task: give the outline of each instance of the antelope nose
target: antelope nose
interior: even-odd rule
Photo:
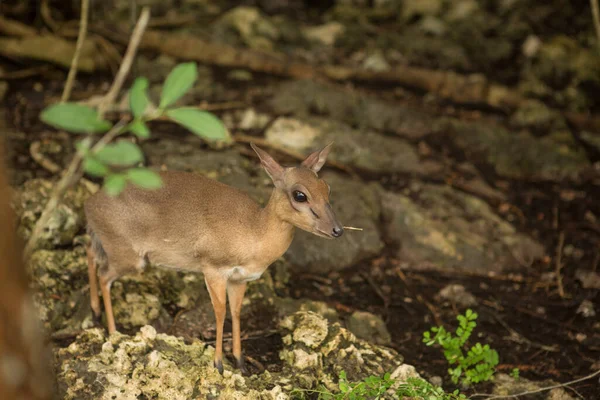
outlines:
[[[343,228],[339,227],[334,227],[332,233],[333,236],[337,238],[338,237],[342,236],[343,232],[344,232]]]

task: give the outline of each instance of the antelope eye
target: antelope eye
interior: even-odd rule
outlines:
[[[307,197],[303,192],[299,191],[294,191],[293,193],[293,197],[296,202],[305,202],[307,201]]]

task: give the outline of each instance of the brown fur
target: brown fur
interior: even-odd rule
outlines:
[[[233,320],[234,353],[239,367],[243,368],[240,339],[239,314],[247,281],[256,279],[278,258],[285,253],[292,241],[295,227],[329,238],[340,236],[343,230],[329,204],[329,186],[316,175],[324,163],[330,146],[311,154],[299,167],[283,168],[264,151],[254,146],[263,166],[273,180],[275,186],[267,206],[262,208],[244,192],[211,179],[187,172],[162,172],[163,187],[157,190],[144,190],[130,185],[117,197],[111,197],[100,191],[84,204],[92,243],[88,250],[91,304],[96,316],[100,313],[98,294],[98,285],[102,292],[110,333],[116,330],[110,297],[110,286],[113,281],[126,274],[142,270],[148,262],[162,267],[194,272],[203,272],[213,305],[217,322],[217,348],[214,364],[222,371],[222,326],[225,315],[226,293],[229,297]],[[303,203],[294,200],[294,191],[302,191],[309,201]],[[95,273],[97,266],[100,283]]]

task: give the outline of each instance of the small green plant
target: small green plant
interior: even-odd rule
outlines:
[[[110,133],[113,137],[129,132],[141,139],[151,137],[147,123],[157,118],[164,117],[182,126],[206,140],[219,140],[227,142],[231,141],[230,135],[219,119],[211,113],[190,107],[173,107],[174,103],[182,97],[194,84],[197,78],[197,67],[195,62],[178,64],[167,77],[164,83],[158,107],[153,106],[148,96],[148,79],[139,76],[134,82],[129,92],[129,103],[133,119],[125,125],[113,125],[110,121],[103,119],[95,108],[81,104],[68,102],[51,105],[43,110],[40,117],[43,122],[58,129],[62,129],[72,133],[85,134],[86,138],[76,143],[77,151],[83,156],[83,170],[89,175],[103,178],[104,182],[103,188],[110,195],[117,195],[130,183],[146,189],[155,189],[161,187],[162,183],[159,175],[147,168],[138,166],[145,159],[138,145],[125,140],[119,140],[99,146],[92,146],[92,135]]]
[[[464,315],[457,315],[459,326],[456,330],[454,335],[450,332],[446,331],[443,327],[433,327],[428,331],[423,333],[423,341],[427,346],[440,345],[443,349],[445,357],[450,365],[455,366],[448,369],[452,382],[456,383],[460,382],[465,385],[492,380],[499,360],[498,353],[487,345],[475,344],[465,353],[467,341],[476,326],[476,321],[479,315],[468,308]]]
[[[518,380],[519,380],[520,376],[520,372],[519,368],[513,368],[511,371],[510,375],[513,379]]]
[[[413,399],[426,400],[464,400],[468,398],[457,390],[451,393],[446,393],[440,386],[435,386],[429,382],[421,378],[408,378],[406,383],[400,384],[396,393],[399,398],[406,397]]]
[[[386,373],[383,377],[373,376],[368,377],[361,381],[353,383],[347,380],[346,372],[342,371],[339,375],[338,388],[339,386],[340,393],[335,394],[325,393],[320,393],[319,398],[321,400],[340,400],[379,399],[393,385],[394,381],[390,378],[390,374]]]
[[[318,394],[318,400],[381,400],[395,383],[388,372],[383,377],[375,376],[370,376],[361,381],[355,382],[348,381],[345,371],[339,373],[338,388],[339,392],[333,393],[321,385],[317,390],[303,390],[297,389],[293,394],[301,398],[305,398],[305,393],[311,393]],[[465,400],[466,396],[462,394],[457,390],[452,393],[447,393],[440,387],[435,386],[421,378],[409,378],[406,383],[401,383],[395,391],[396,396],[400,398],[407,397],[417,400]]]

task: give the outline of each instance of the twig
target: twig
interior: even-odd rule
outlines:
[[[590,0],[591,8],[592,9],[593,21],[596,33],[597,39],[597,44],[600,51],[600,9],[599,5],[598,0]]]
[[[580,382],[590,379],[600,374],[600,369],[588,375],[568,382],[545,387],[534,390],[508,395],[499,395],[481,394],[477,393],[470,396],[471,398],[476,397],[485,397],[489,400],[500,399],[506,399],[519,397],[542,392],[558,388],[562,388]]]
[[[559,242],[557,248],[556,265],[555,269],[556,281],[557,279],[558,292],[561,298],[564,298],[565,296],[561,273],[562,267],[562,251],[564,244],[565,235],[563,230],[559,236]]]
[[[51,160],[41,153],[40,149],[41,143],[40,141],[34,141],[30,146],[30,154],[34,161],[39,165],[49,172],[55,174],[60,172],[60,166]]]
[[[53,32],[57,32],[59,29],[58,25],[53,19],[51,15],[51,11],[47,0],[42,0],[40,6],[40,13],[43,19],[46,24]],[[83,2],[88,3],[88,0],[82,0],[82,16],[83,14]],[[87,9],[85,12],[87,13]]]
[[[357,231],[363,231],[363,228],[360,228],[348,226],[347,226],[342,227],[346,230]]]
[[[549,352],[557,352],[560,350],[553,346],[548,346],[540,343],[534,342],[530,340],[510,327],[505,321],[496,314],[491,315],[511,334],[507,339],[517,343],[525,343]]]
[[[250,356],[246,355],[244,355],[244,357],[247,361],[253,365],[259,370],[259,374],[265,371],[265,368],[263,364],[254,358]]]
[[[408,279],[404,273],[400,268],[394,268],[398,276],[403,282],[405,285],[405,289],[408,293],[416,298],[418,302],[426,306],[432,315],[437,325],[441,327],[442,323],[440,316],[431,303],[426,300],[419,294],[414,295],[409,287]]]
[[[150,11],[148,7],[144,7],[133,32],[122,63],[115,79],[108,93],[104,97],[101,102],[98,109],[100,116],[102,116],[109,105],[113,104],[122,86],[134,60],[139,44],[140,43],[150,17]]]
[[[81,163],[83,159],[83,154],[78,151],[74,156],[65,173],[53,190],[47,203],[40,217],[36,223],[28,240],[23,253],[24,259],[28,260],[37,243],[42,232],[46,226],[54,210],[68,189],[81,177],[83,173],[80,168]],[[97,152],[121,132],[125,124],[125,120],[121,120],[91,148],[91,152]]]
[[[384,306],[385,313],[387,313],[390,301],[388,296],[385,295],[376,283],[371,277],[369,274],[365,273],[360,273],[362,274],[359,274],[362,278],[366,280],[373,290],[383,302]]]
[[[67,79],[61,98],[61,102],[65,102],[69,99],[72,89],[77,72],[80,56],[87,33],[89,6],[89,0],[81,0],[81,12],[79,32],[74,55],[71,64]],[[46,5],[47,9],[47,2],[42,2],[42,9]]]

